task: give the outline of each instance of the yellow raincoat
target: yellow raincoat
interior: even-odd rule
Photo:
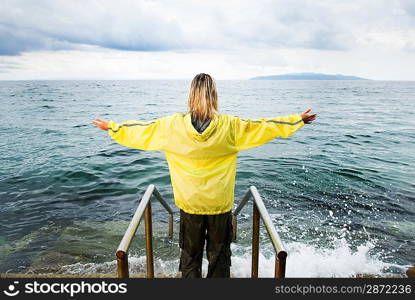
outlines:
[[[236,116],[226,115],[217,115],[202,133],[198,133],[192,124],[190,114],[177,113],[169,116],[158,118],[153,121],[146,122],[138,121],[130,121],[120,124],[110,121],[108,133],[117,142],[122,145],[143,150],[155,150],[164,151],[169,167],[175,202],[179,208],[190,214],[219,214],[227,212],[233,208],[237,152],[262,145],[277,137],[286,138],[304,125],[300,114],[295,114],[283,117],[248,119],[242,119]]]

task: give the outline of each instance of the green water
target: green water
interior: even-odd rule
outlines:
[[[414,179],[415,141],[415,120],[410,116],[415,107],[415,82],[357,81],[218,81],[221,112],[246,117],[270,117],[300,112],[309,107],[320,115],[315,124],[303,128],[287,140],[274,140],[264,146],[239,153],[236,189],[236,204],[251,184],[258,188],[288,250],[287,276],[352,276],[359,273],[390,273],[403,274],[404,268],[415,262],[415,183]],[[114,253],[142,195],[149,184],[155,184],[162,195],[174,207],[167,164],[162,152],[145,152],[120,146],[89,124],[96,117],[118,121],[147,120],[185,110],[189,81],[2,81],[0,85],[0,98],[2,103],[1,146],[3,157],[0,172],[0,272],[115,272]],[[176,234],[173,242],[168,241],[164,210],[154,204],[156,271],[169,274],[177,272],[179,249],[177,243],[178,213],[175,217]],[[232,246],[233,256],[232,271],[235,276],[249,276],[250,252],[250,206],[241,213],[239,242]],[[141,272],[145,269],[142,224],[131,249],[131,272]],[[262,236],[260,275],[272,277],[273,263],[272,249],[263,229]]]

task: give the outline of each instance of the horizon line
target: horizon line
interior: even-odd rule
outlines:
[[[186,80],[191,80],[194,78],[148,78],[126,79],[115,79],[103,78],[105,79],[96,78],[84,79],[86,78],[78,79],[72,78],[62,79],[56,78],[42,79],[36,78],[38,79],[0,79],[0,81],[164,81],[173,81],[177,80],[182,81]],[[214,79],[217,81],[406,81],[411,82],[415,81],[415,79],[354,79],[278,79],[256,80],[252,80],[253,76],[249,78],[231,79]]]

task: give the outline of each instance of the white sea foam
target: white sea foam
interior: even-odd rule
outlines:
[[[339,239],[329,248],[323,248],[299,242],[290,242],[286,244],[288,253],[286,275],[288,277],[352,277],[359,274],[386,275],[390,267],[397,269],[401,269],[403,274],[406,266],[401,266],[390,264],[385,262],[379,257],[369,253],[375,245],[369,241],[357,247],[353,250],[345,239]],[[251,251],[250,247],[246,247],[235,244],[232,244],[232,255],[231,277],[250,277],[251,271]],[[115,273],[116,269],[116,260],[110,262],[98,263],[75,264],[63,266],[59,273],[87,274],[88,273]],[[259,265],[259,277],[274,277],[274,264],[275,260],[271,249],[263,246],[264,250],[260,252]],[[174,276],[178,274],[179,259],[165,261],[155,258],[155,273],[167,276]],[[146,260],[145,256],[135,257],[136,256],[129,257],[130,273],[140,273],[142,274],[146,272]],[[206,276],[207,266],[207,260],[203,259],[203,275]]]

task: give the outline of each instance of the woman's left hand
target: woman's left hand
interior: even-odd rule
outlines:
[[[109,129],[108,124],[110,122],[99,118],[96,118],[95,121],[92,122],[92,124],[101,129],[107,131]]]
[[[316,118],[317,114],[310,114],[311,109],[308,109],[305,111],[301,114],[300,113],[302,120],[303,120],[305,124],[311,124]]]

